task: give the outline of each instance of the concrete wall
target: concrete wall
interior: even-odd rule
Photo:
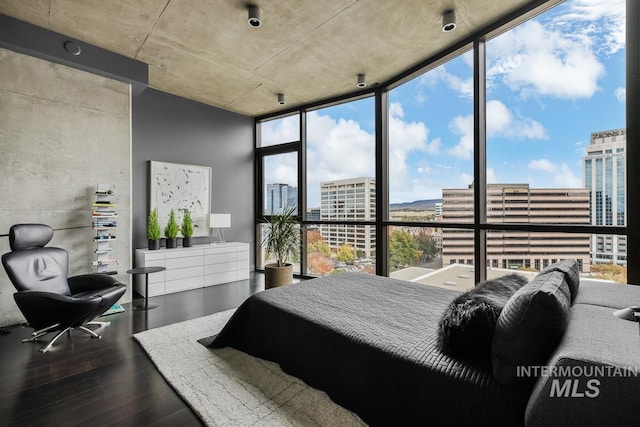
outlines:
[[[148,189],[148,160],[207,166],[212,166],[212,212],[231,214],[232,228],[224,230],[226,240],[248,242],[254,247],[254,201],[253,190],[254,180],[253,157],[253,119],[152,89],[147,89],[132,101],[133,121],[132,183],[133,193],[133,232],[132,237],[134,249],[147,247],[146,223],[149,210]],[[210,238],[194,238],[195,243],[208,243]],[[256,265],[251,250],[252,265]]]
[[[119,214],[117,236],[122,237],[113,242],[114,256],[121,260],[119,279],[125,283],[130,283],[130,277],[125,272],[131,265],[131,242],[129,238],[131,226],[131,120],[130,85],[83,71],[0,48],[0,157],[0,235],[7,233],[13,223],[36,222],[49,224],[55,229],[68,229],[56,231],[51,244],[67,249],[70,253],[70,275],[95,271],[91,264],[94,258],[91,224],[91,206],[97,182],[112,184]],[[23,318],[13,300],[14,289],[3,269],[0,273],[0,326],[23,322]],[[9,252],[8,239],[0,236],[0,253]],[[129,287],[121,302],[131,301],[131,292]]]

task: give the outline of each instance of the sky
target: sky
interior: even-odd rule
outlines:
[[[487,73],[487,183],[529,183],[532,188],[550,188],[583,187],[582,160],[592,132],[625,128],[625,0],[570,0],[488,41],[486,45]],[[441,198],[442,188],[467,188],[473,178],[473,57],[470,51],[390,91],[389,96],[389,197],[391,203]],[[369,98],[307,113],[307,207],[318,207],[320,182],[360,176],[375,176],[374,99]],[[297,183],[295,154],[267,159],[265,182]],[[298,141],[298,117],[291,117],[262,124],[263,141]]]

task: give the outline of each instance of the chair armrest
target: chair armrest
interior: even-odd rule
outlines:
[[[77,293],[90,291],[109,288],[115,286],[121,285],[122,283],[118,281],[115,277],[110,275],[97,273],[90,273],[81,275],[73,276],[68,278],[68,284],[72,295]]]

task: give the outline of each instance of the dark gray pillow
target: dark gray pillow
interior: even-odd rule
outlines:
[[[542,270],[539,274],[543,275],[553,271],[557,271],[561,272],[565,275],[565,279],[569,287],[571,294],[571,301],[573,302],[578,292],[579,284],[580,284],[578,263],[576,259],[567,259],[562,261],[552,264]]]
[[[570,305],[570,291],[563,273],[558,271],[553,271],[539,276],[515,293],[507,303],[499,317],[494,331],[491,349],[491,359],[493,374],[496,380],[503,385],[514,385],[528,382],[533,379],[518,375],[517,367],[526,366],[538,366],[545,365],[560,341],[567,327]]]
[[[444,353],[456,357],[466,357],[488,359],[490,355],[491,342],[495,326],[501,311],[512,295],[526,283],[527,279],[517,274],[512,274],[483,282],[473,289],[458,296],[450,304],[439,322],[438,339],[438,348]]]

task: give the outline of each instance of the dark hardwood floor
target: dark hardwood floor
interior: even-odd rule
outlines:
[[[131,304],[123,304],[125,312],[99,318],[112,323],[100,331],[102,339],[93,339],[79,331],[72,331],[70,340],[68,335],[60,338],[46,355],[39,352],[44,343],[20,343],[31,335],[32,329],[27,327],[11,327],[10,332],[0,335],[0,426],[198,426],[203,424],[199,419],[164,380],[140,346],[133,340],[132,335],[138,332],[202,316],[236,307],[252,294],[265,288],[263,273],[252,273],[250,280],[242,281],[152,298],[150,302],[158,303],[160,307],[147,311],[131,311]],[[44,337],[47,341],[53,334]]]

